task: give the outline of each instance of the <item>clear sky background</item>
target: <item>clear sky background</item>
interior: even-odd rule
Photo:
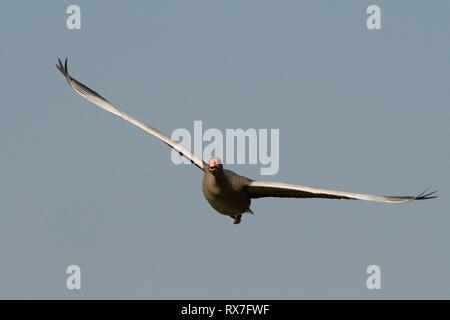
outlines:
[[[291,299],[314,298],[450,298],[450,206],[449,202],[450,124],[450,1],[441,1],[129,1],[2,1],[0,13],[0,152],[0,298],[206,298],[239,299],[244,298]],[[176,128],[192,129],[194,120],[202,120],[205,128],[280,128],[280,172],[264,179],[314,185],[341,190],[383,194],[415,194],[430,186],[439,191],[439,199],[399,205],[330,200],[264,199],[253,201],[254,216],[247,215],[238,227],[227,217],[215,213],[201,195],[201,172],[193,166],[175,166],[170,159],[170,149],[159,141],[93,105],[71,91],[55,67],[57,57],[69,57],[69,70],[78,78],[130,114],[169,134]],[[382,31],[369,31],[366,27],[366,8],[372,3],[382,6]],[[81,5],[83,30],[73,31],[66,29],[66,7],[71,4]],[[82,268],[82,290],[66,290],[66,266],[77,263]],[[366,289],[366,266],[373,264],[381,266],[382,290]],[[252,178],[259,178],[259,165],[236,165],[228,167]]]

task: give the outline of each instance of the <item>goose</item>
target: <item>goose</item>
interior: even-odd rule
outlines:
[[[256,181],[240,175],[230,170],[224,169],[223,165],[219,158],[215,157],[206,162],[196,156],[182,145],[173,141],[161,132],[130,116],[114,106],[106,99],[99,94],[75,79],[69,74],[66,57],[65,63],[58,59],[57,67],[74,91],[89,101],[101,108],[121,118],[160,140],[186,158],[195,166],[203,172],[202,188],[204,196],[211,206],[219,213],[231,217],[234,224],[239,224],[244,213],[254,213],[250,208],[251,200],[267,197],[296,198],[312,198],[358,200],[397,204],[406,203],[417,200],[423,200],[437,198],[436,191],[428,192],[428,189],[415,196],[388,196],[332,190],[309,186],[267,181]]]

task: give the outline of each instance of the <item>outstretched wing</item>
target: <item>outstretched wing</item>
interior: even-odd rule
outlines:
[[[199,159],[182,145],[173,141],[168,137],[159,131],[151,127],[128,115],[114,106],[99,94],[70,76],[67,66],[67,58],[64,64],[64,66],[59,58],[59,65],[55,65],[67,80],[70,86],[79,94],[91,102],[107,111],[112,113],[118,116],[143,130],[149,134],[159,139],[169,146],[177,151],[181,155],[187,158],[193,164],[202,170],[204,170],[206,163]]]
[[[415,200],[422,200],[435,198],[438,197],[434,195],[437,191],[429,192],[427,190],[416,196],[387,196],[358,193],[338,191],[306,186],[274,182],[253,181],[248,185],[247,190],[252,198],[273,197],[302,198],[315,198],[338,199],[342,199],[361,200],[388,203],[406,203]]]

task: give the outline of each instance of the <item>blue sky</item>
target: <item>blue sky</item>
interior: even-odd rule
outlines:
[[[82,30],[67,30],[66,23],[68,1],[4,1],[0,15],[1,100],[0,137],[1,155],[0,298],[210,298],[235,299],[248,298],[287,299],[322,298],[449,298],[450,258],[448,253],[449,233],[449,138],[450,4],[445,1],[392,1],[137,1],[75,1],[82,9]],[[173,165],[167,146],[73,94],[54,66],[58,57],[68,57],[72,74],[130,114],[168,134],[177,128],[193,128],[194,120],[201,120],[206,128],[280,128],[280,169],[277,175],[263,179],[313,185],[341,190],[383,194],[414,194],[429,186],[439,191],[439,199],[399,206],[347,201],[282,199],[263,199],[253,202],[254,216],[246,216],[238,227],[211,209],[201,194],[201,173],[194,167]],[[77,263],[82,269],[82,290],[66,290],[66,266]],[[382,30],[369,31],[366,27],[366,8],[371,4],[381,5]],[[382,290],[366,289],[367,265],[379,264],[382,274]],[[260,165],[232,165],[227,167],[254,179],[259,177]]]

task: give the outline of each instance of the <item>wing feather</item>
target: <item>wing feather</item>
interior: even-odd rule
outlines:
[[[375,195],[369,194],[338,191],[314,187],[308,186],[290,184],[275,182],[253,181],[248,184],[247,190],[252,198],[273,197],[304,198],[315,198],[338,199],[361,200],[388,203],[406,203],[415,200],[422,200],[436,198],[436,191],[430,192],[427,190],[416,196],[393,196]]]
[[[159,131],[143,123],[120,110],[114,106],[106,99],[99,94],[77,80],[70,76],[67,65],[67,58],[64,64],[58,58],[59,64],[55,66],[64,76],[72,89],[86,99],[103,109],[118,116],[162,141],[170,147],[176,150],[181,155],[185,157],[193,164],[202,170],[204,170],[206,163],[198,158],[189,150],[179,143],[173,141],[168,137]]]

